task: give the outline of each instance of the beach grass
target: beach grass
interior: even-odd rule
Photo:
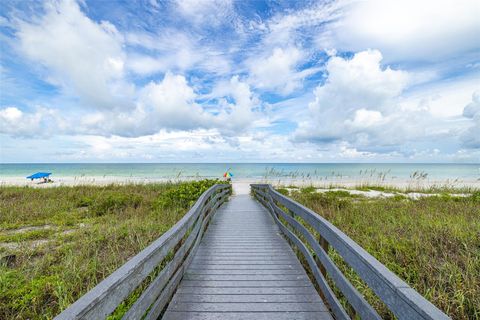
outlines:
[[[281,188],[280,192],[284,193],[323,216],[344,232],[426,298],[454,319],[480,319],[480,192],[472,189],[469,195],[460,197],[449,195],[450,190],[434,190],[439,194],[414,200],[402,195],[399,190],[388,190],[400,192],[392,198],[369,198],[343,191],[316,192],[314,188],[309,188],[291,189]],[[329,254],[349,279],[384,318],[389,319],[394,317],[351,268],[346,265],[336,251],[330,248]],[[364,186],[363,190],[379,190],[375,187]]]
[[[134,185],[87,186],[42,188],[16,187],[0,187],[0,319],[50,319],[63,310],[132,257],[168,230],[186,213],[188,209],[205,190],[217,181],[211,180],[192,182]]]

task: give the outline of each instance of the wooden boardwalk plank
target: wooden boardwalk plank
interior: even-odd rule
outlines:
[[[319,311],[326,311],[325,307],[320,304],[313,302],[274,302],[272,303],[259,301],[256,303],[224,303],[186,302],[176,301],[172,302],[169,308],[171,311],[196,312],[281,312],[304,311],[310,312]]]
[[[250,303],[267,302],[271,303],[278,302],[315,302],[319,300],[316,294],[305,295],[257,295],[206,295],[184,294],[179,294],[177,297],[177,302],[194,302],[217,303]]]
[[[216,213],[189,267],[165,313],[163,319],[200,319],[204,320],[223,319],[332,319],[327,309],[312,285],[299,261],[283,237],[268,212],[248,195],[233,196],[230,201]]]
[[[301,270],[289,269],[285,270],[279,269],[255,270],[255,269],[246,270],[230,269],[225,270],[219,269],[201,270],[203,269],[189,269],[189,275],[303,275],[303,272]]]
[[[253,320],[251,319],[260,320],[269,320],[273,319],[278,320],[308,320],[331,319],[329,313],[325,312],[249,312],[240,312],[242,313],[231,312],[227,313],[223,312],[170,312],[165,315],[164,319],[171,320]]]
[[[279,275],[265,274],[259,274],[237,275],[230,274],[216,275],[203,275],[193,274],[189,273],[183,278],[187,280],[212,281],[225,281],[229,280],[244,281],[263,281],[261,280],[270,281],[297,280],[308,280],[307,276],[303,274],[286,275],[284,274]]]

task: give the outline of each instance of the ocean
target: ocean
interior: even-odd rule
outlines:
[[[79,177],[125,178],[146,179],[180,179],[203,178],[221,178],[223,173],[227,170],[234,174],[233,179],[289,179],[320,180],[332,178],[338,178],[350,180],[366,179],[375,180],[379,179],[390,180],[426,179],[431,180],[457,180],[480,181],[480,164],[385,164],[373,163],[367,164],[343,163],[339,164],[325,163],[207,163],[134,163],[130,164],[124,163],[93,163],[89,164],[79,163],[54,163],[50,164],[0,164],[0,178],[22,178],[36,172],[51,172],[53,177]]]

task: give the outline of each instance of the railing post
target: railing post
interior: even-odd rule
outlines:
[[[319,238],[318,242],[320,246],[325,252],[328,256],[329,245],[327,241],[320,235],[319,234]],[[327,273],[325,268],[318,258],[316,258],[317,262],[317,264],[323,276],[326,277]]]

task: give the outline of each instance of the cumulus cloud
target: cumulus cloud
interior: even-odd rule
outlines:
[[[440,98],[434,89],[426,94],[405,99],[405,91],[410,88],[412,77],[410,73],[400,70],[395,70],[381,65],[382,55],[378,50],[368,50],[356,54],[351,58],[332,57],[327,64],[328,79],[314,90],[315,100],[309,103],[309,119],[300,122],[295,134],[295,141],[310,141],[323,145],[329,145],[346,143],[345,150],[355,149],[356,155],[369,156],[373,154],[383,153],[388,154],[397,153],[409,157],[424,157],[423,151],[436,149],[451,150],[457,148],[461,144],[469,148],[478,148],[479,126],[479,97],[478,93],[474,94],[472,102],[465,107],[463,115],[471,121],[460,119],[460,113],[449,110],[459,110],[455,104],[462,100],[462,95],[457,96],[457,90],[446,90],[449,95]],[[441,107],[448,110],[439,112],[436,100],[443,102]]]
[[[236,135],[255,124],[261,117],[256,109],[259,102],[250,89],[249,85],[235,76],[215,90],[214,97],[230,97],[230,102],[225,98],[221,98],[218,112],[212,113],[205,111],[203,107],[195,101],[199,96],[188,83],[184,76],[167,72],[161,81],[152,81],[140,89],[132,110],[117,111],[103,110],[83,113],[80,118],[77,114],[70,114],[60,117],[57,110],[41,108],[33,112],[24,112],[14,107],[8,107],[0,110],[0,123],[2,127],[0,132],[14,136],[31,136],[38,134],[46,136],[54,132],[58,134],[83,135],[89,134],[103,136],[139,137],[152,135],[163,130],[180,131],[188,131],[204,129],[215,129],[227,136]]]
[[[125,102],[132,92],[132,88],[123,81],[125,58],[122,48],[123,37],[112,24],[106,21],[99,23],[94,22],[84,15],[76,1],[46,2],[45,7],[46,12],[42,17],[31,22],[19,20],[16,36],[19,41],[19,50],[32,61],[37,62],[48,69],[44,79],[55,85],[61,86],[65,91],[78,96],[89,106],[96,108],[110,109],[125,106]]]
[[[480,91],[477,91],[473,93],[472,97],[472,101],[466,106],[465,107],[463,111],[463,115],[467,118],[472,119],[479,115],[480,115]]]
[[[211,115],[205,112],[202,107],[195,103],[196,94],[187,82],[184,76],[172,74],[168,72],[161,81],[156,82],[152,81],[140,90],[139,94],[135,102],[135,109],[122,112],[99,112],[88,115],[82,120],[82,124],[87,132],[94,132],[101,135],[114,135],[130,137],[134,137],[153,134],[162,129],[181,130],[190,130],[198,128],[210,126]]]
[[[126,39],[111,22],[104,21],[97,23],[83,13],[78,3],[72,0],[45,3],[45,14],[30,21],[18,20],[16,34],[21,52],[33,62],[39,62],[45,70],[46,80],[64,89],[65,94],[81,98],[82,116],[78,121],[78,112],[69,112],[56,127],[64,126],[66,134],[78,134],[115,135],[133,137],[153,134],[161,129],[178,130],[218,127],[229,132],[247,127],[252,121],[253,94],[247,84],[234,77],[228,85],[235,104],[224,103],[221,111],[215,116],[207,112],[196,101],[198,95],[182,73],[196,66],[214,72],[229,70],[229,64],[212,48],[200,48],[193,38],[184,33],[169,29],[157,36],[146,33],[128,33]],[[136,86],[126,77],[129,69],[143,76],[160,72],[165,73],[163,79],[150,81],[146,85]],[[31,122],[29,132],[41,130],[41,118],[46,115],[16,110]],[[124,43],[154,52],[154,56],[137,54],[127,55],[124,51]],[[9,126],[3,131],[13,136],[26,134],[21,126]],[[179,4],[185,15],[190,15],[184,2]],[[7,109],[4,113],[10,117],[13,110]],[[178,70],[176,74],[169,70]],[[203,8],[203,3],[196,4]],[[75,121],[78,125],[72,126]]]
[[[457,153],[464,159],[475,157],[479,144],[479,93],[468,103],[472,91],[478,88],[475,64],[465,57],[480,50],[473,31],[478,28],[478,19],[471,19],[477,5],[469,0],[457,6],[450,0],[437,2],[349,1],[266,5],[267,9],[226,1],[179,1],[159,3],[153,0],[147,14],[134,12],[125,6],[119,6],[109,12],[110,4],[88,7],[85,1],[57,0],[32,6],[17,15],[24,7],[8,3],[0,41],[7,39],[7,58],[2,55],[0,72],[15,80],[14,87],[5,75],[2,85],[14,92],[0,98],[0,139],[14,149],[16,137],[38,137],[47,147],[46,137],[58,141],[65,139],[76,144],[69,149],[76,156],[77,144],[85,144],[82,159],[110,159],[158,159],[159,154],[175,159],[201,159],[299,161],[370,159],[434,159]],[[452,78],[439,80],[442,72]],[[61,92],[44,85],[45,80]]]
[[[297,48],[293,46],[284,49],[279,47],[274,48],[271,55],[259,58],[251,59],[248,63],[250,71],[250,81],[258,88],[277,92],[275,93],[288,94],[293,92],[293,91],[301,86],[301,80],[310,73],[309,70],[302,72],[297,71],[297,65],[301,62],[304,57],[303,53]]]
[[[157,121],[167,127],[183,126],[185,128],[189,128],[198,126],[204,113],[202,108],[194,102],[196,95],[193,90],[188,84],[184,76],[167,73],[161,83],[152,82],[142,89],[140,96],[140,108],[142,112],[152,115],[152,120]]]
[[[232,134],[238,133],[251,126],[259,114],[258,112],[254,113],[254,109],[258,106],[259,102],[257,98],[253,93],[249,85],[245,82],[239,79],[239,76],[233,76],[229,82],[220,84],[214,91],[213,94],[218,97],[223,97],[220,101],[221,110],[215,120],[221,131],[231,135]],[[230,97],[233,101],[229,103],[225,97]]]
[[[16,107],[11,106],[0,109],[0,133],[21,137],[42,137],[49,136],[58,130],[62,122],[57,112],[51,109],[43,108],[38,108],[32,112],[25,113]]]
[[[395,100],[407,86],[409,78],[408,73],[400,70],[395,70],[388,68],[382,68],[380,64],[382,57],[381,52],[374,50],[370,50],[355,54],[350,60],[339,57],[332,57],[327,64],[328,77],[325,83],[314,90],[315,100],[309,104],[311,119],[300,124],[297,134],[298,139],[309,139],[327,142],[345,139],[351,141],[372,139],[380,127],[384,127],[398,117],[394,105]]]

